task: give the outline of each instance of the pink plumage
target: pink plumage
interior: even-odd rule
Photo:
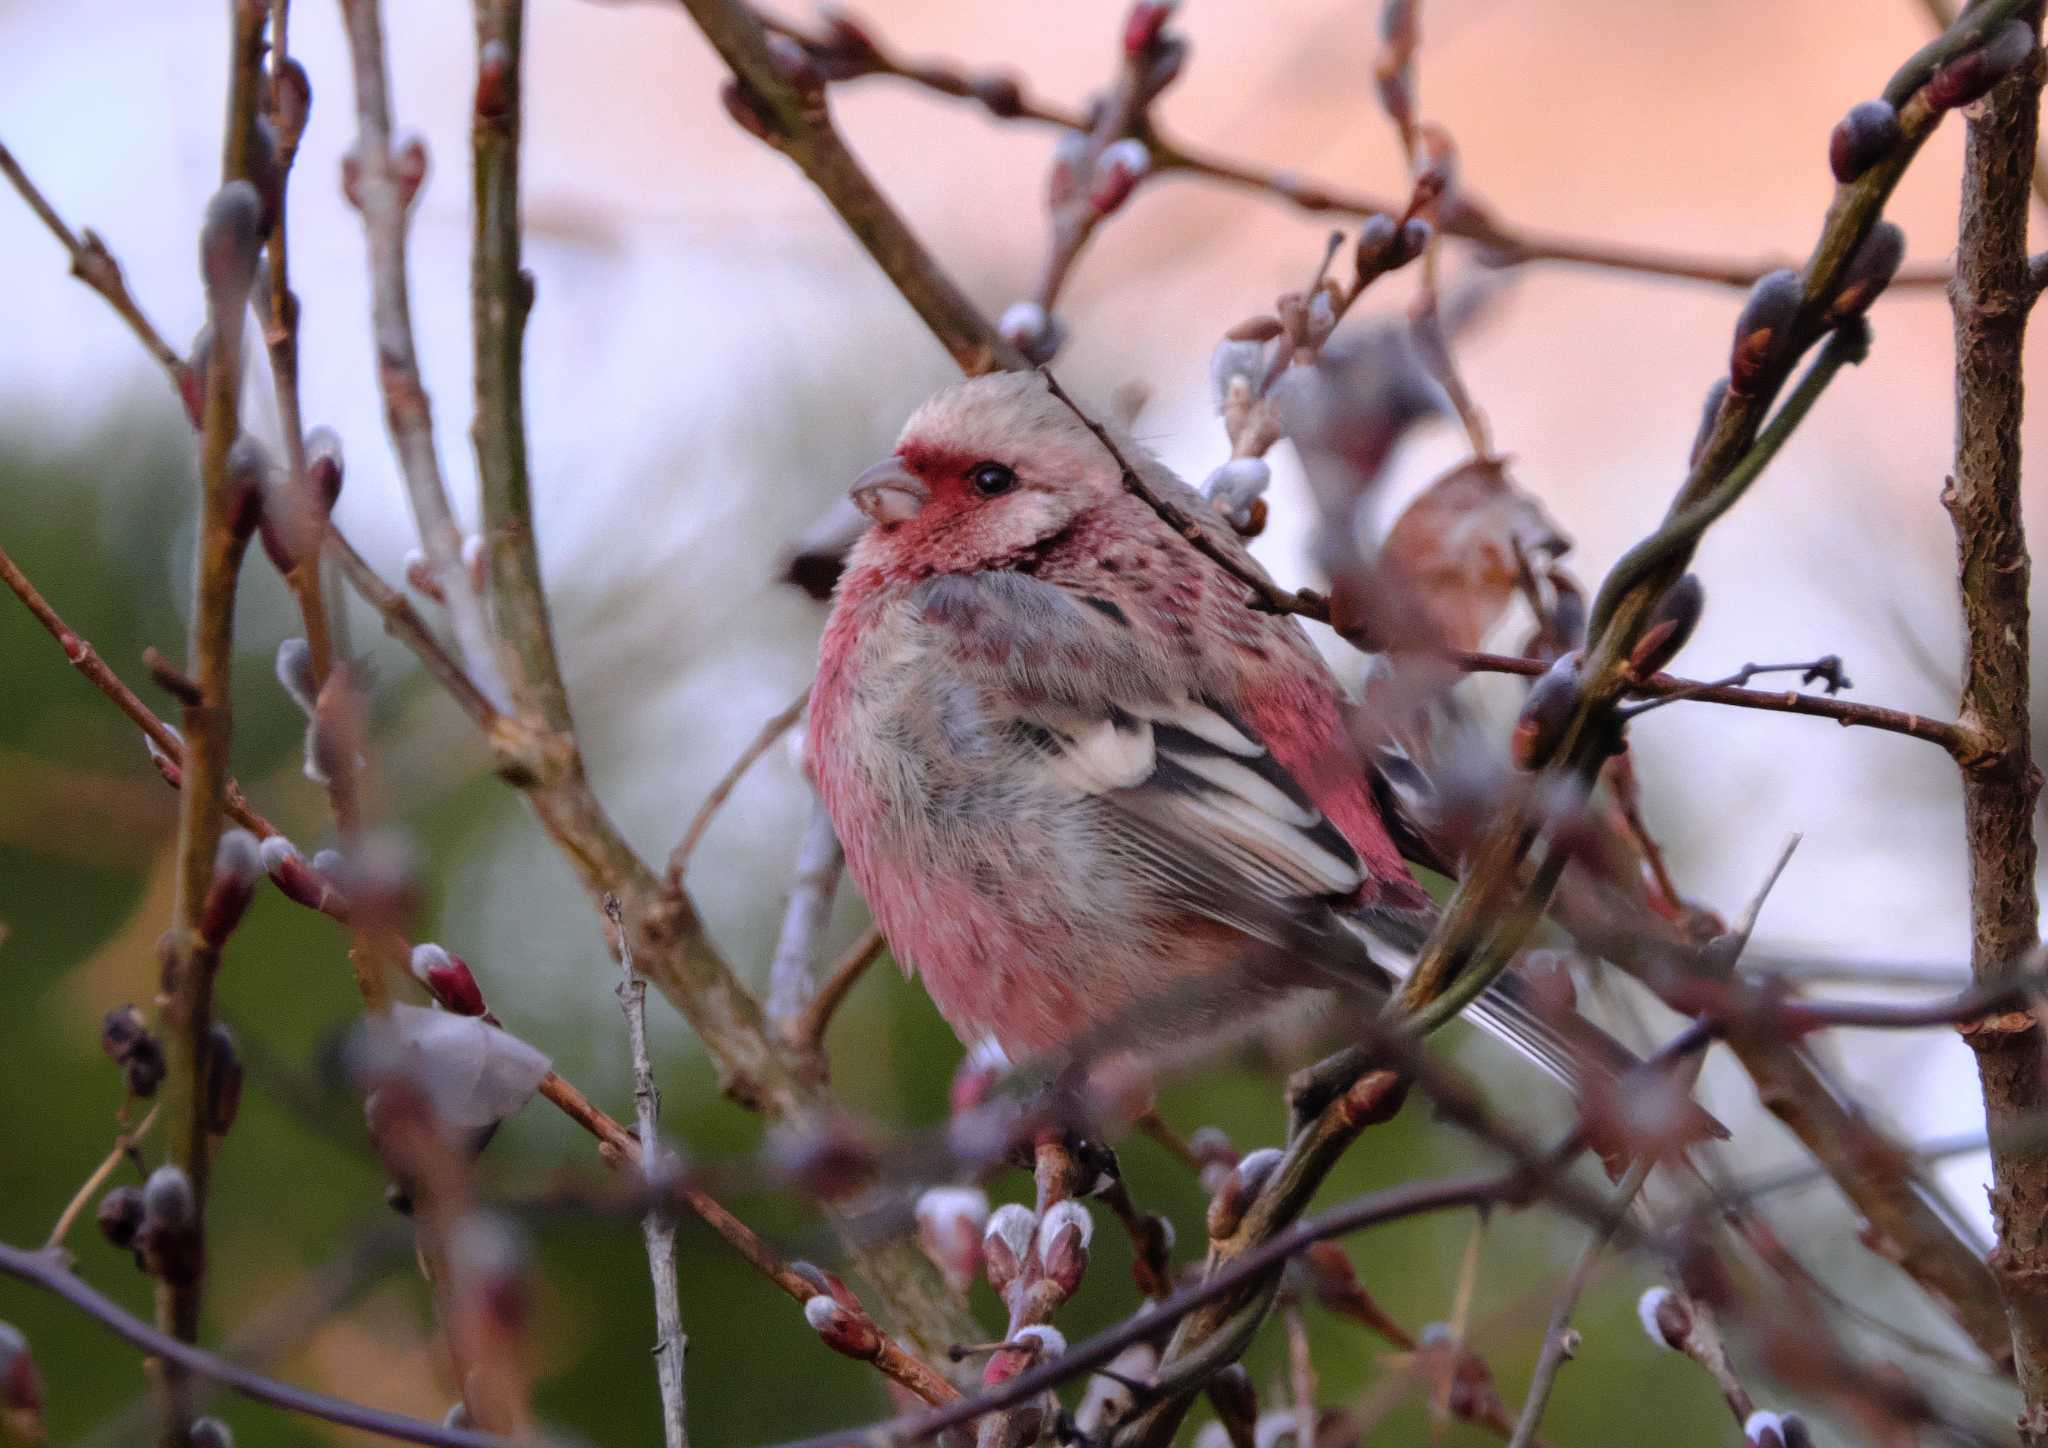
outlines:
[[[1246,608],[1245,589],[1125,488],[1116,459],[1039,376],[977,378],[937,394],[908,421],[894,456],[862,476],[852,495],[875,522],[853,550],[823,640],[807,735],[811,767],[857,880],[900,962],[917,973],[964,1042],[993,1041],[1014,1061],[1098,1043],[1152,1043],[1235,1022],[1289,990],[1346,979],[1384,989],[1369,938],[1415,940],[1427,925],[1429,900],[1405,869],[1375,802],[1369,773],[1345,727],[1342,690],[1296,621]],[[1253,567],[1237,538],[1203,501],[1132,442],[1117,445],[1150,486],[1195,515],[1218,546]]]

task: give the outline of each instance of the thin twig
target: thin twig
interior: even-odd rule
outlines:
[[[449,1448],[517,1448],[514,1440],[487,1433],[445,1426],[382,1411],[283,1383],[228,1359],[203,1350],[150,1326],[63,1268],[54,1255],[0,1243],[0,1273],[53,1294],[148,1355],[175,1365],[181,1373],[210,1380],[246,1397],[291,1412],[396,1440]]]
[[[802,91],[775,61],[759,18],[739,0],[681,0],[684,6],[736,77],[730,103],[766,141],[794,161],[838,213],[894,285],[963,370],[973,375],[1001,368],[1019,370],[1029,365],[1017,348],[1000,336],[934,259],[885,198],[832,127],[822,91]]]
[[[6,145],[0,143],[0,171],[64,248],[70,259],[72,274],[101,295],[132,331],[141,344],[165,371],[175,392],[183,402],[190,372],[176,351],[168,345],[129,292],[120,266],[101,239],[89,228],[81,234],[74,233],[24,171]]]
[[[246,291],[239,295],[227,275],[255,261],[230,221],[207,241],[209,320],[214,336],[205,377],[200,446],[200,499],[189,644],[196,697],[184,707],[174,898],[165,942],[159,1019],[166,1063],[159,1108],[165,1113],[165,1163],[181,1168],[191,1184],[199,1243],[192,1270],[163,1274],[156,1285],[158,1327],[187,1342],[197,1341],[205,1281],[204,1224],[216,1140],[209,1102],[213,1045],[213,991],[223,942],[203,930],[226,812],[235,600],[248,533],[240,491],[249,485],[229,464],[240,433],[239,397],[243,378],[241,338]],[[260,83],[265,13],[244,5],[229,10],[228,92],[222,166],[223,199],[231,186],[246,186]],[[163,1448],[189,1448],[192,1415],[187,1377],[173,1360],[160,1375]]]
[[[796,866],[777,946],[770,965],[767,1010],[769,1023],[788,1037],[818,991],[813,969],[819,941],[830,915],[833,900],[846,860],[824,802],[813,793],[809,817],[800,841]]]
[[[1546,1329],[1544,1340],[1523,1407],[1506,1448],[1528,1448],[1534,1440],[1557,1376],[1564,1362],[1575,1354],[1578,1334],[1570,1325],[1574,1311],[1598,1261],[1613,1234],[1612,1226],[1595,1228],[1561,1293]],[[1655,1161],[1645,1155],[1632,1164],[1616,1189],[1612,1220],[1617,1226],[1644,1185]]]
[[[119,1134],[106,1156],[80,1186],[59,1216],[43,1248],[45,1253],[55,1254],[61,1251],[70,1230],[94,1196],[154,1125],[160,1108],[154,1105],[138,1125]]]
[[[1661,673],[1646,678],[1637,677],[1628,684],[1627,693],[1632,697],[1667,698],[1829,719],[1845,727],[1863,727],[1901,734],[1935,744],[1959,760],[1968,760],[1981,751],[1981,744],[1972,731],[1955,722],[1928,718],[1910,712],[1834,697],[1790,690],[1776,691],[1709,683]],[[1464,671],[1514,674],[1525,677],[1539,677],[1549,666],[1546,662],[1504,655],[1461,650],[1448,656]]]
[[[0,548],[0,578],[60,646],[69,662],[143,732],[153,754],[172,767],[165,777],[176,787],[182,770],[184,751],[182,738],[115,674],[89,642],[75,632],[5,552]],[[249,807],[238,784],[231,779],[227,783],[226,810],[237,823],[263,838],[277,832],[273,824]]]
[[[1474,244],[1490,264],[1506,266],[1545,262],[1742,288],[1786,264],[1785,258],[1732,259],[1560,234],[1506,223],[1468,194],[1439,219],[1445,233]],[[864,23],[860,50],[834,45],[830,37],[781,18],[764,16],[761,23],[833,62],[827,72],[834,83],[877,77],[899,80],[949,99],[975,101],[996,120],[1029,122],[1068,131],[1086,131],[1089,118],[1034,93],[1006,72],[970,72],[948,62],[910,60],[893,55]],[[1355,191],[1289,170],[1241,160],[1164,133],[1149,116],[1143,133],[1154,175],[1180,174],[1267,196],[1313,214],[1364,217],[1402,214],[1400,201]],[[1903,268],[1897,285],[1944,286],[1949,268],[1934,264]]]
[[[437,454],[430,403],[421,380],[412,324],[406,255],[409,208],[420,178],[401,180],[394,151],[380,0],[342,0],[356,99],[357,137],[351,156],[352,195],[364,221],[371,286],[371,323],[387,426],[424,549],[445,598],[459,653],[468,672],[488,699],[502,704],[505,692],[496,649],[483,608],[462,561],[463,539],[452,510]]]
[[[878,927],[871,926],[831,967],[809,1003],[798,1018],[784,1023],[785,1035],[797,1049],[814,1058],[823,1060],[825,1036],[832,1019],[853,987],[882,953],[887,944]]]
[[[744,776],[803,716],[809,701],[810,691],[808,687],[796,699],[768,719],[754,738],[713,787],[693,817],[670,857],[665,870],[665,883],[671,888],[680,888],[689,861],[712,820]]]
[[[684,1368],[687,1340],[682,1327],[678,1289],[674,1224],[666,1207],[651,1208],[641,1220],[652,1280],[657,1332],[654,1354],[663,1409],[663,1429],[666,1448],[688,1448]],[[622,981],[617,991],[626,1018],[632,1066],[641,1176],[652,1187],[660,1176],[663,1153],[657,1135],[659,1099],[648,1049],[645,1019],[646,984],[634,972],[629,938],[616,896],[607,896],[604,904],[618,940]]]

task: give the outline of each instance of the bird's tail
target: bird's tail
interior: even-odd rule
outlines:
[[[1500,973],[1464,1013],[1574,1092],[1585,1092],[1591,1085],[1611,1083],[1644,1066],[1644,1062],[1618,1040],[1573,1009],[1544,1008],[1535,1001],[1524,980],[1511,970]],[[1406,979],[1438,916],[1433,907],[1420,910],[1363,910],[1343,916],[1344,924],[1364,943],[1372,962],[1398,982]],[[1726,1137],[1726,1128],[1701,1108],[1701,1130],[1717,1137]]]

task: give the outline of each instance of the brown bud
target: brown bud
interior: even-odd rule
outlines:
[[[124,1250],[132,1247],[143,1224],[145,1212],[142,1189],[132,1186],[123,1186],[107,1191],[96,1208],[96,1220],[102,1234],[111,1245]]]
[[[262,224],[263,201],[255,186],[247,181],[235,180],[222,187],[209,201],[200,233],[201,272],[208,296],[209,320],[219,335],[226,325],[240,326],[241,313],[252,288],[264,235]]]
[[[2015,19],[2005,23],[1981,45],[1947,62],[1927,81],[1923,92],[1929,104],[1939,111],[1969,104],[1985,94],[2031,55],[2037,43],[2031,28],[2023,20]]]
[[[347,902],[338,890],[317,870],[305,861],[290,840],[281,835],[272,835],[262,842],[260,853],[265,871],[279,890],[295,902],[342,920],[347,918]]]
[[[224,1024],[216,1023],[209,1028],[204,1102],[207,1130],[216,1136],[225,1135],[231,1128],[238,1114],[245,1077],[245,1071],[233,1034]]]
[[[852,1310],[832,1296],[821,1294],[808,1299],[803,1307],[806,1320],[827,1346],[842,1354],[864,1360],[873,1360],[880,1353],[883,1341],[879,1328],[865,1313]]]
[[[340,164],[340,177],[342,193],[350,206],[360,211],[362,204],[361,190],[362,174],[362,161],[356,151],[352,149],[342,156]]]
[[[238,544],[244,544],[258,528],[264,516],[265,496],[272,472],[267,451],[258,438],[244,432],[231,446],[225,462],[225,510],[228,526]]]
[[[266,238],[270,236],[283,209],[285,182],[285,169],[279,154],[279,143],[276,128],[268,117],[259,114],[253,121],[247,158],[247,179],[254,187],[261,202],[258,223],[260,234]]]
[[[769,54],[777,72],[808,102],[815,103],[822,98],[826,78],[805,48],[789,36],[771,31],[766,37]]]
[[[146,1099],[154,1095],[165,1074],[166,1064],[160,1043],[144,1026],[140,1012],[131,1003],[109,1011],[102,1021],[101,1047],[110,1058],[123,1068],[127,1089],[133,1096]]]
[[[201,1239],[198,1229],[199,1210],[198,1201],[188,1174],[174,1163],[158,1167],[147,1180],[143,1189],[144,1222],[139,1241],[149,1270],[171,1283],[195,1280],[200,1266]]]
[[[495,123],[504,120],[511,111],[517,78],[510,49],[502,39],[494,38],[480,46],[474,103],[475,113],[482,120]]]
[[[255,884],[263,875],[260,846],[250,831],[236,827],[223,832],[216,849],[213,872],[198,923],[199,936],[208,946],[218,948],[239,924],[253,896]]]
[[[1150,168],[1150,154],[1144,142],[1131,137],[1125,137],[1105,147],[1095,163],[1090,182],[1089,205],[1099,215],[1105,215],[1120,207]]]
[[[775,129],[769,122],[757,96],[739,78],[735,77],[724,82],[720,89],[720,100],[729,117],[744,130],[757,139],[773,144],[775,140]]]
[[[916,1199],[915,1216],[920,1247],[956,1292],[964,1292],[981,1271],[981,1236],[989,1215],[988,1197],[978,1188],[936,1187],[926,1190]]]
[[[1831,324],[1862,314],[1888,286],[1903,260],[1906,242],[1902,229],[1890,221],[1878,221],[1848,264],[1842,287],[1828,307],[1826,318]]]
[[[1803,297],[1798,273],[1790,268],[1779,268],[1760,279],[1752,289],[1737,320],[1729,368],[1730,389],[1738,393],[1748,393],[1762,377],[1790,331]]]
[[[1069,1297],[1077,1290],[1089,1258],[1088,1245],[1092,1236],[1092,1220],[1086,1208],[1077,1202],[1068,1200],[1056,1203],[1047,1209],[1037,1232],[1037,1253],[1042,1277],[1056,1289],[1061,1298]]]
[[[0,1429],[10,1442],[43,1442],[44,1384],[27,1339],[21,1331],[10,1323],[0,1322]]]
[[[1830,167],[1837,181],[1844,184],[1852,182],[1893,151],[1902,136],[1896,108],[1887,100],[1875,99],[1862,102],[1851,108],[1831,133],[1829,147]]]
[[[448,1011],[458,1015],[481,1016],[486,1013],[485,1001],[472,972],[463,958],[437,944],[422,943],[414,946],[410,959],[410,971]]]
[[[1548,759],[1578,703],[1582,665],[1581,655],[1576,651],[1560,657],[1532,684],[1510,740],[1509,752],[1514,764],[1523,769],[1535,769]]]
[[[1664,1287],[1654,1287],[1644,1292],[1637,1303],[1638,1317],[1645,1333],[1655,1344],[1677,1351],[1685,1351],[1693,1330],[1693,1311],[1685,1298]]]
[[[983,1257],[987,1280],[999,1295],[1021,1276],[1037,1224],[1035,1215],[1030,1209],[1012,1202],[999,1208],[990,1216],[983,1238]]]
[[[1650,618],[1630,655],[1630,669],[1641,678],[1660,672],[1689,640],[1699,621],[1704,604],[1704,589],[1696,574],[1688,573],[1666,590],[1657,601]]]
[[[429,167],[428,153],[423,139],[417,136],[409,136],[399,144],[391,159],[392,178],[397,188],[399,204],[402,210],[410,210],[425,182]]]
[[[1234,1234],[1248,1209],[1281,1160],[1281,1152],[1275,1148],[1263,1148],[1244,1155],[1224,1179],[1212,1197],[1206,1215],[1207,1233],[1212,1240],[1222,1240]]]
[[[1247,319],[1228,330],[1225,335],[1228,341],[1262,343],[1281,335],[1284,329],[1278,320],[1270,316],[1262,315]]]
[[[277,145],[287,155],[296,151],[308,120],[312,98],[309,79],[303,67],[294,59],[288,57],[275,61],[270,78],[270,117],[275,129]]]
[[[1138,0],[1128,13],[1122,39],[1124,53],[1135,60],[1153,49],[1158,42],[1165,26],[1177,6],[1177,0]]]
[[[307,473],[317,500],[324,512],[330,512],[338,499],[342,487],[344,471],[343,452],[340,438],[330,427],[320,426],[306,434]]]

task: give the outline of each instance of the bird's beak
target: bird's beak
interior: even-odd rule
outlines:
[[[877,525],[901,523],[915,516],[930,497],[929,489],[905,467],[900,457],[892,456],[861,473],[849,491],[850,500]]]

